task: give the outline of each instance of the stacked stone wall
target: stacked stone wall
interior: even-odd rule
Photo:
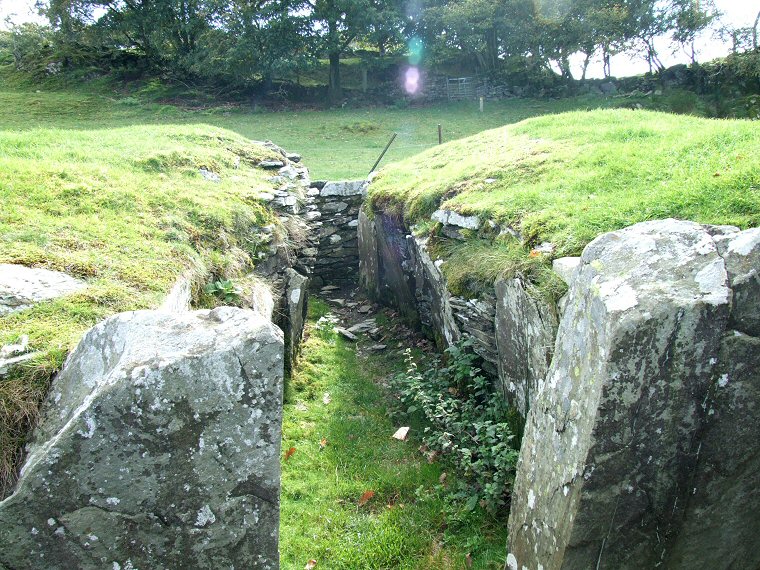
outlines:
[[[341,181],[314,185],[309,191],[309,210],[306,214],[314,229],[316,255],[313,264],[313,287],[320,287],[327,284],[340,286],[358,283],[359,252],[358,247],[358,216],[366,193],[367,181]]]

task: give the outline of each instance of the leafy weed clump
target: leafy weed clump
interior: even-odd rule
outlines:
[[[424,427],[423,443],[433,454],[438,454],[452,465],[458,477],[450,492],[451,498],[465,503],[465,509],[470,511],[479,506],[494,515],[501,513],[507,508],[509,495],[514,478],[520,443],[513,430],[512,414],[505,400],[495,390],[492,381],[484,376],[476,365],[477,357],[472,350],[472,342],[468,338],[446,349],[447,365],[436,363],[422,371],[407,350],[407,371],[393,377],[392,387],[399,396],[401,414],[419,417]]]

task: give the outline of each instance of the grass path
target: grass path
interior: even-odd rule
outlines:
[[[321,569],[438,569],[459,568],[502,569],[506,540],[505,529],[499,528],[481,512],[467,512],[449,501],[439,479],[446,468],[439,463],[428,463],[413,436],[404,443],[391,438],[397,426],[388,415],[388,396],[382,386],[383,379],[404,365],[397,351],[389,349],[385,355],[357,352],[356,343],[346,341],[333,332],[333,324],[317,325],[317,320],[330,314],[330,308],[321,300],[312,298],[308,331],[301,361],[288,386],[283,425],[283,456],[296,449],[282,465],[281,556],[283,569],[301,570],[313,558]]]

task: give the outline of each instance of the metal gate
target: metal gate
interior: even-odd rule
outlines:
[[[476,78],[472,77],[464,77],[460,78],[447,78],[447,95],[449,100],[475,99],[476,95]]]

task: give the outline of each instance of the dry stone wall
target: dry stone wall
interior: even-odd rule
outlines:
[[[366,192],[367,182],[363,180],[355,181],[329,182],[318,184],[310,190],[311,209],[307,216],[315,226],[315,234],[318,239],[317,251],[318,255],[314,262],[314,287],[320,287],[327,284],[341,286],[357,282],[359,261],[358,246],[358,216]]]
[[[491,291],[482,292],[478,298],[468,299],[451,293],[441,270],[441,261],[433,259],[429,253],[427,240],[410,236],[402,221],[391,215],[376,211],[372,216],[362,211],[359,218],[360,281],[372,298],[395,306],[408,321],[422,325],[443,349],[464,338],[471,339],[475,351],[482,359],[483,369],[493,375],[507,398],[525,415],[529,406],[529,395],[536,391],[535,386],[541,373],[547,369],[553,347],[556,322],[553,309],[543,305],[525,292],[525,285],[518,279],[498,282]],[[475,217],[467,217],[436,211],[434,219],[444,224],[443,231],[456,239],[461,238],[461,230],[477,228],[481,222]]]

